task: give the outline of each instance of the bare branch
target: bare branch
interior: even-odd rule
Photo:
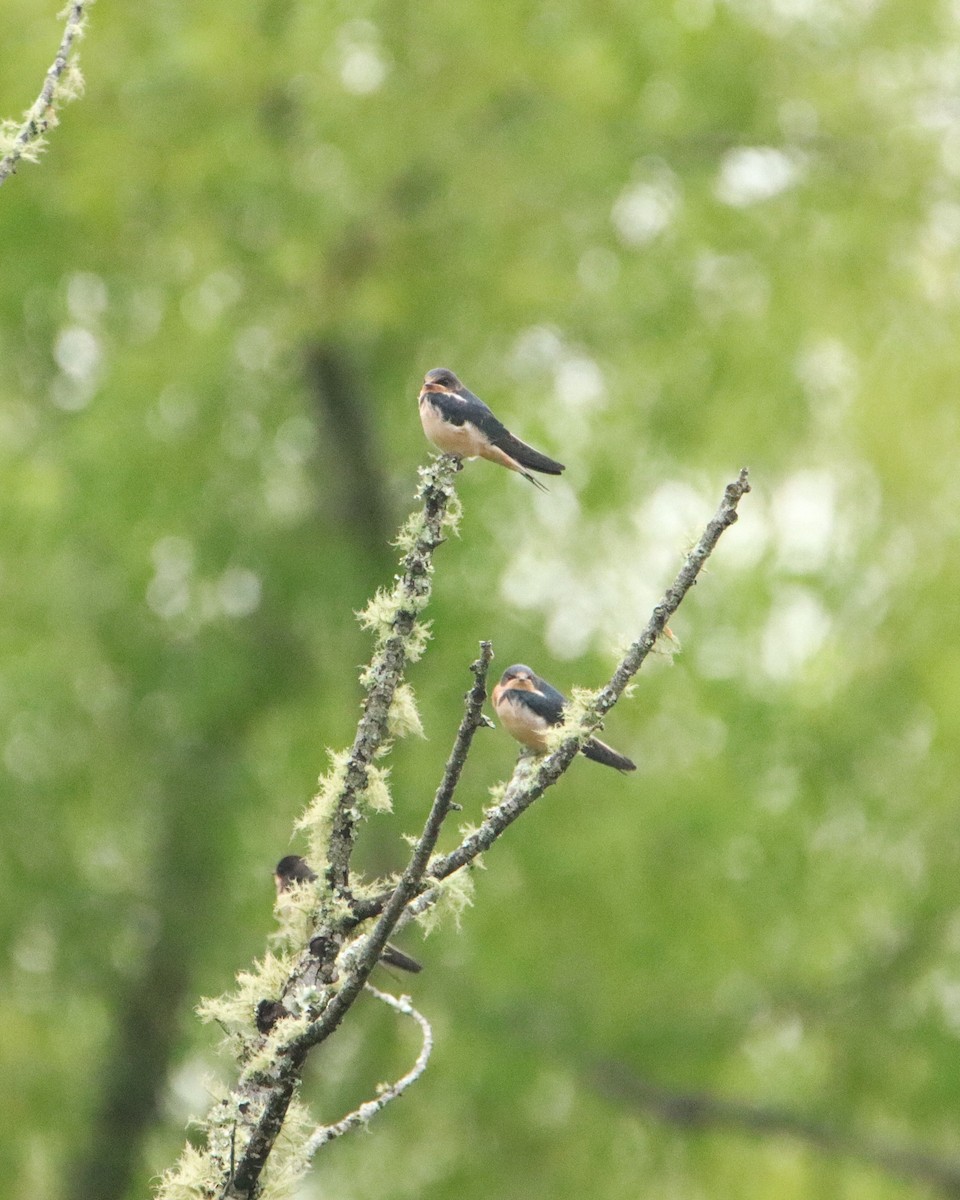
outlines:
[[[0,185],[14,172],[21,159],[35,161],[43,145],[43,136],[50,127],[57,124],[57,109],[82,93],[82,79],[75,59],[71,60],[70,55],[74,42],[81,37],[86,19],[86,12],[93,0],[75,0],[66,8],[67,21],[57,54],[46,74],[43,86],[37,99],[25,113],[21,124],[11,121],[0,122],[0,150],[4,151],[0,164]]]
[[[747,468],[742,468],[736,480],[727,485],[720,506],[696,545],[686,558],[684,564],[673,583],[655,609],[644,631],[629,649],[608,683],[599,693],[592,709],[598,721],[613,707],[663,632],[670,618],[677,610],[725,531],[738,520],[738,505],[743,496],[751,491]],[[596,728],[594,723],[586,732]]]
[[[368,983],[365,988],[378,999],[401,1013],[414,1019],[420,1027],[422,1035],[422,1044],[420,1052],[411,1070],[393,1084],[383,1089],[375,1100],[368,1101],[333,1125],[318,1127],[306,1144],[306,1156],[310,1159],[329,1142],[361,1125],[365,1125],[388,1104],[397,1098],[422,1076],[427,1066],[433,1048],[433,1038],[431,1026],[425,1017],[413,1007],[408,996],[397,997],[380,991]]]

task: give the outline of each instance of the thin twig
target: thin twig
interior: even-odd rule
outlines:
[[[50,126],[56,123],[54,101],[61,78],[66,70],[74,41],[81,35],[87,9],[92,0],[75,0],[67,8],[67,19],[62,38],[57,54],[46,74],[43,86],[38,97],[24,115],[24,119],[14,136],[12,146],[0,161],[0,186],[12,174],[32,142],[39,140]]]
[[[606,686],[599,692],[592,710],[598,722],[614,705],[638,671],[687,593],[696,582],[699,574],[724,532],[738,520],[738,505],[743,496],[751,491],[747,468],[742,468],[736,480],[727,485],[720,506],[696,545],[688,554],[682,568],[671,586],[655,609],[644,631],[629,649]],[[577,741],[571,753],[575,753],[581,742]]]
[[[366,1102],[334,1124],[318,1127],[308,1140],[305,1149],[306,1156],[309,1160],[328,1143],[357,1127],[366,1124],[388,1104],[395,1100],[424,1074],[433,1048],[433,1034],[428,1020],[413,1007],[408,996],[396,997],[367,984],[366,989],[378,999],[402,1014],[411,1017],[420,1027],[422,1035],[421,1049],[412,1068],[396,1082],[384,1088],[375,1099]]]

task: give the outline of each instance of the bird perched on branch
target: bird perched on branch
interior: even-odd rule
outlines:
[[[551,475],[560,475],[566,467],[517,438],[497,419],[487,405],[465,387],[453,372],[445,368],[436,368],[426,374],[419,396],[419,411],[425,436],[442,451],[463,458],[482,457],[516,471],[542,491],[547,488],[529,472],[535,471]]]
[[[288,891],[293,885],[314,882],[318,877],[304,858],[298,855],[288,855],[280,860],[274,871],[274,879],[278,896]],[[423,965],[388,942],[381,951],[380,962],[411,973],[420,973]]]
[[[518,741],[540,754],[547,752],[547,730],[562,723],[567,702],[563,694],[523,664],[516,664],[506,669],[492,691],[492,704],[505,729]],[[595,737],[590,737],[581,748],[581,752],[590,759],[624,772],[636,770],[636,764]]]

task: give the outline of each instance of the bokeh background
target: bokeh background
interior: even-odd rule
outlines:
[[[755,488],[674,624],[683,653],[651,662],[606,731],[641,767],[627,778],[583,761],[489,855],[462,925],[402,940],[427,966],[409,987],[438,1035],[429,1075],[371,1130],[334,1145],[317,1163],[302,1197],[801,1198],[914,1200],[960,1187],[960,874],[958,870],[960,371],[960,6],[953,0],[522,0],[512,3],[157,0],[153,5],[95,5],[81,55],[88,94],[66,110],[40,166],[26,166],[0,192],[0,1067],[4,1090],[0,1172],[11,1198],[109,1200],[146,1196],[228,1063],[192,1008],[264,949],[273,926],[271,872],[327,758],[351,740],[368,642],[352,615],[395,569],[389,545],[428,454],[414,406],[423,371],[450,365],[521,435],[570,465],[546,496],[485,462],[462,473],[462,537],[439,550],[431,651],[412,671],[428,738],[401,743],[392,760],[396,812],[364,827],[357,861],[371,874],[395,869],[427,806],[453,734],[479,638],[493,639],[499,668],[521,659],[564,688],[603,682],[743,463]],[[308,1089],[319,1119],[333,1119],[413,1061],[416,1036],[368,1002],[315,1058]],[[15,117],[34,98],[61,33],[54,5],[6,0],[0,20],[0,113]],[[480,736],[459,797],[471,822],[515,756],[500,730]]]

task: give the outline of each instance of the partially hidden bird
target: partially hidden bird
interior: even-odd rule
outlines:
[[[547,730],[562,723],[567,699],[561,692],[525,665],[515,664],[506,669],[492,691],[492,705],[507,732],[522,744],[541,754],[547,752]],[[581,752],[589,759],[625,772],[637,769],[634,762],[595,737],[590,737],[581,748]]]
[[[487,405],[464,386],[453,372],[445,368],[436,368],[427,372],[418,399],[420,418],[426,436],[439,450],[463,458],[482,457],[516,471],[541,490],[548,490],[529,472],[534,471],[550,475],[561,475],[564,465],[533,448],[512,434],[496,417]]]
[[[287,855],[279,861],[274,871],[274,879],[278,896],[288,891],[292,886],[316,881],[317,875],[303,857],[298,855]],[[422,969],[421,963],[388,942],[381,951],[380,962],[411,973],[419,973]]]

